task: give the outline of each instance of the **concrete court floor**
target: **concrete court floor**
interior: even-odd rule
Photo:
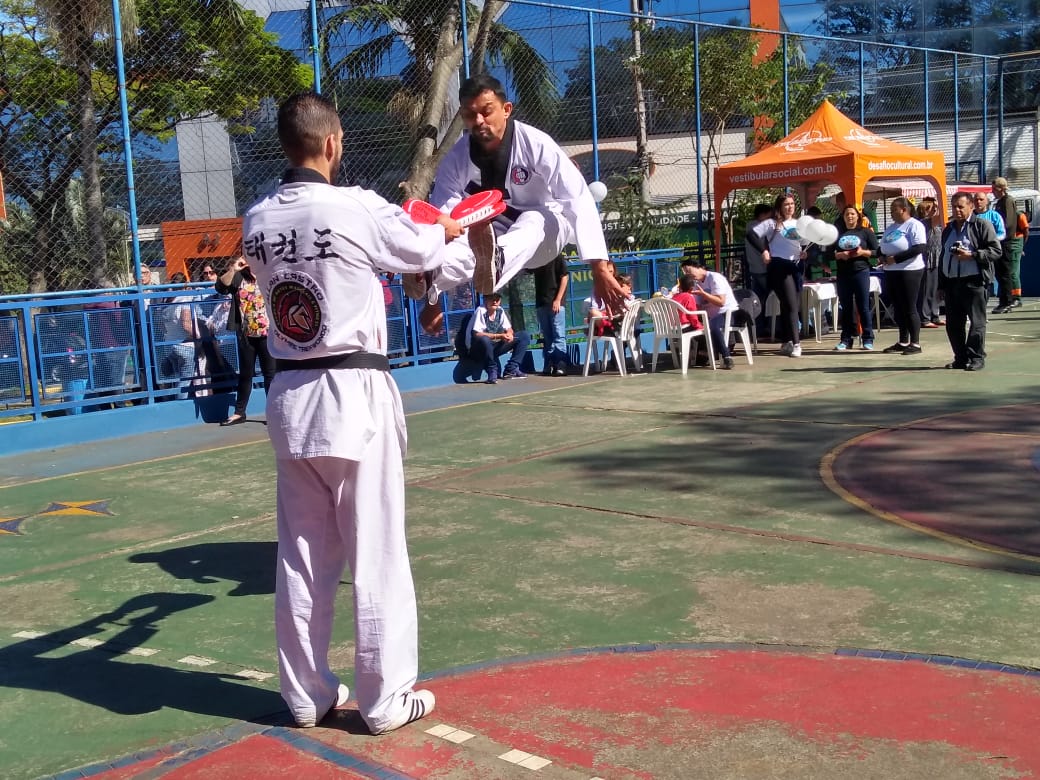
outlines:
[[[788,360],[764,343],[752,368],[739,356],[734,372],[664,370],[651,376],[545,379],[429,390],[407,396],[411,445],[408,461],[410,543],[419,599],[422,671],[437,677],[465,667],[584,649],[650,644],[814,653],[846,648],[948,656],[1031,670],[1040,667],[1040,554],[1035,497],[1040,486],[1040,304],[1032,301],[1013,315],[990,318],[988,368],[976,374],[940,368],[950,358],[943,330],[927,330],[922,356],[832,352],[834,337],[804,342],[805,358]],[[210,426],[0,460],[0,555],[0,777],[43,777],[86,766],[91,775],[123,756],[201,740],[230,729],[285,722],[276,688],[271,617],[274,544],[272,459],[261,424],[226,429]],[[894,741],[888,764],[839,760],[818,746],[799,760],[757,766],[755,777],[833,776],[872,777],[885,765],[899,776],[1032,777],[1010,743],[1005,765],[978,764],[934,750],[906,751]],[[634,766],[655,748],[656,734],[617,776],[742,777],[725,759],[701,775],[690,766],[639,773]],[[349,583],[345,583],[332,656],[348,682],[352,653]],[[382,750],[377,760],[410,776],[513,777],[503,766],[422,773]],[[443,710],[463,713],[478,695],[462,686],[455,700],[441,698]],[[773,737],[740,743],[741,754],[781,750]],[[562,756],[554,776],[588,776]],[[1040,676],[1019,676],[1028,693],[1040,692]],[[767,679],[765,668],[745,670],[749,680]],[[518,691],[518,709],[538,708]],[[118,776],[159,776],[155,769]]]

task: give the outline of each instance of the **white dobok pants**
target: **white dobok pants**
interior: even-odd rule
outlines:
[[[374,732],[386,726],[402,705],[401,694],[414,688],[418,669],[416,600],[406,545],[403,467],[400,441],[392,420],[386,420],[359,461],[328,457],[277,460],[278,567],[276,580],[275,619],[282,695],[297,721],[320,720],[336,701],[339,681],[328,662],[337,588],[347,565],[353,580],[355,636],[355,693],[362,717]]]
[[[547,210],[525,210],[505,232],[497,236],[497,242],[503,253],[503,268],[494,288],[499,291],[522,270],[542,267],[557,257],[566,245],[575,242],[574,232],[570,225],[562,216]],[[434,277],[433,287],[436,295],[472,281],[476,261],[468,242],[467,232],[447,245],[444,262]]]

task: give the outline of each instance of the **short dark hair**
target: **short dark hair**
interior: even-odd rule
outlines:
[[[759,203],[754,208],[753,215],[755,219],[760,219],[767,215],[771,214],[774,210],[772,206],[766,203]]]
[[[322,153],[325,139],[342,128],[339,115],[334,104],[323,96],[315,92],[302,92],[289,97],[279,108],[277,120],[277,130],[282,149],[291,162],[297,164],[309,158],[317,157]]]
[[[483,297],[485,303],[493,301],[495,302],[499,302],[502,300],[502,296],[499,292],[494,292],[489,294],[485,294]]]
[[[697,284],[697,280],[695,276],[691,274],[685,274],[679,281],[679,287],[682,292],[689,292],[693,290]]]
[[[969,203],[973,203],[972,193],[965,191],[957,191],[951,196],[950,201],[951,205],[960,199],[967,199]]]
[[[822,215],[821,209],[814,205],[810,207],[806,210],[806,214],[810,216],[817,217]]]
[[[698,261],[693,258],[684,258],[680,263],[680,268],[685,267],[694,267],[698,265]]]
[[[498,99],[504,103],[509,101],[503,85],[497,78],[486,73],[482,73],[463,80],[459,88],[459,97],[460,103],[467,103],[475,99],[485,91],[492,91]]]

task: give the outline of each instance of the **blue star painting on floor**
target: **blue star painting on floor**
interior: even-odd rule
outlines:
[[[58,516],[78,516],[82,517],[115,516],[108,508],[110,499],[103,500],[53,502],[40,512],[16,518],[6,518],[0,517],[0,535],[24,535],[21,527],[24,522],[32,518],[38,518]]]
[[[22,535],[20,528],[21,524],[31,516],[24,516],[16,518],[0,518],[0,535]]]

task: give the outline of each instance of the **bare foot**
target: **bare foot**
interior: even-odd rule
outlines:
[[[444,316],[439,300],[437,304],[427,304],[422,311],[420,315],[420,325],[427,334],[432,335],[439,335],[444,332]]]

